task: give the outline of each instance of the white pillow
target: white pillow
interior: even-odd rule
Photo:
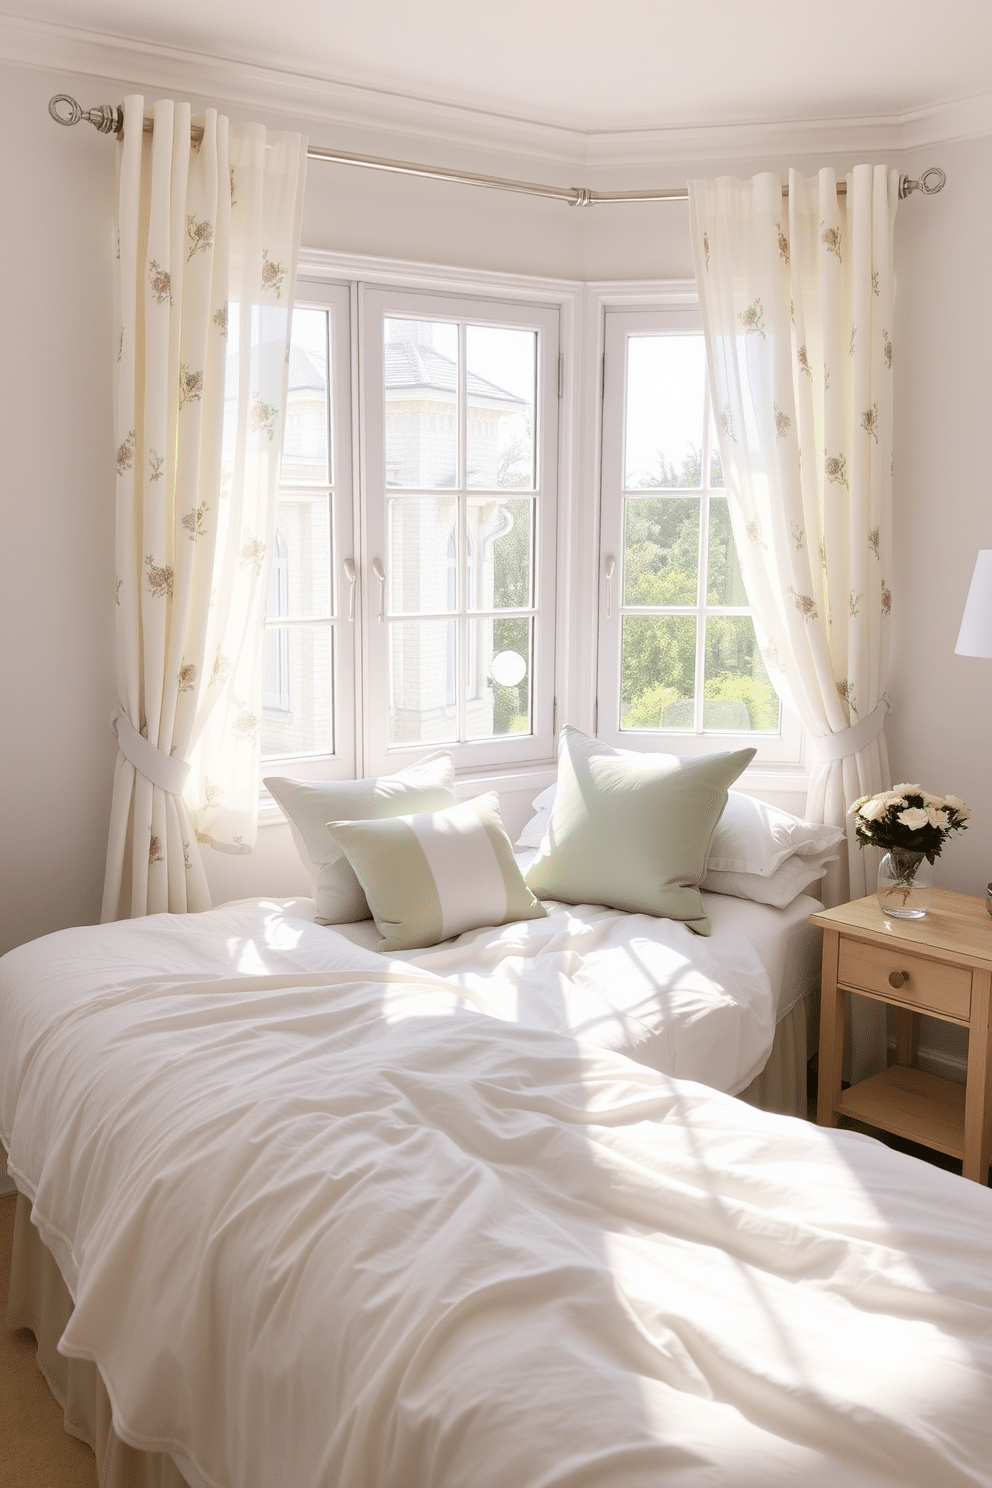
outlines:
[[[540,847],[549,824],[557,787],[553,782],[533,800],[532,805],[535,814],[525,825],[515,844],[518,848]]]
[[[383,938],[377,950],[388,952],[430,946],[472,929],[547,916],[547,910],[527,888],[500,820],[497,794],[493,792],[436,812],[403,815],[384,820],[328,822],[327,831],[345,852],[362,885]]]
[[[845,839],[844,828],[804,821],[782,810],[743,793],[729,790],[727,805],[714,833],[707,861],[707,871],[769,877],[793,856],[820,860],[815,878],[822,875],[822,863],[834,859],[821,857]],[[524,827],[517,841],[517,847],[540,847],[548,828],[556,787],[552,784],[532,802],[535,814]],[[752,894],[743,894],[739,897],[758,898]]]
[[[834,861],[836,854],[810,858],[794,855],[786,859],[772,874],[737,873],[708,870],[699,884],[700,889],[782,908],[792,903],[793,899],[822,877],[826,862]]]
[[[742,792],[729,791],[726,807],[714,835],[707,861],[707,869],[723,872],[770,876],[789,858],[796,855],[802,858],[815,857],[836,848],[846,835],[842,827],[807,822]]]
[[[442,750],[392,775],[354,781],[311,781],[275,776],[265,778],[264,783],[287,817],[297,849],[310,876],[312,895],[317,906],[316,921],[321,924],[342,924],[368,919],[371,913],[366,897],[341,847],[327,832],[328,821],[382,819],[413,812],[437,810],[455,803],[453,759],[450,753]]]

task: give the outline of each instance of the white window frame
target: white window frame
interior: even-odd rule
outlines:
[[[392,771],[436,748],[451,749],[457,771],[474,773],[515,770],[553,757],[555,744],[555,662],[560,354],[560,327],[557,307],[531,303],[524,297],[513,302],[480,294],[469,296],[401,286],[359,284],[359,317],[362,372],[361,395],[361,496],[366,599],[363,657],[366,774]],[[390,316],[466,321],[532,330],[538,332],[536,462],[536,529],[534,535],[532,604],[523,612],[534,616],[531,664],[531,732],[452,742],[391,744],[388,739],[389,679],[387,585],[378,575],[386,573],[388,562],[386,519],[383,321]]]
[[[356,637],[358,614],[345,564],[356,564],[356,493],[352,391],[353,381],[352,354],[353,293],[348,285],[310,277],[301,270],[296,281],[295,306],[329,311],[329,409],[332,427],[330,479],[326,486],[332,509],[331,536],[332,551],[330,607],[326,613],[312,616],[267,618],[266,628],[319,625],[332,627],[332,709],[334,748],[332,753],[285,755],[263,758],[260,775],[289,775],[297,778],[354,779],[358,763],[358,743],[360,724],[360,697]],[[262,786],[261,799],[263,807],[272,800]],[[280,483],[279,494],[292,489],[292,483]],[[313,492],[315,483],[306,483],[301,489]],[[272,804],[272,816],[279,814]]]
[[[782,705],[779,730],[775,733],[702,729],[701,721],[705,648],[703,620],[708,609],[697,593],[697,605],[677,612],[695,615],[697,627],[695,695],[695,721],[693,730],[659,728],[630,730],[620,729],[620,699],[624,529],[624,439],[625,435],[627,346],[630,336],[701,333],[700,310],[681,293],[679,303],[635,307],[602,305],[602,413],[599,556],[599,620],[596,728],[598,738],[627,750],[665,750],[685,756],[752,747],[756,748],[755,765],[795,772],[802,764],[804,737],[798,718]],[[700,501],[700,538],[702,543],[708,511],[709,493],[705,483]],[[709,472],[710,425],[708,418],[703,425],[703,471]],[[750,613],[749,609],[731,608],[723,613]],[[704,575],[698,593],[705,595]],[[714,494],[724,495],[724,488],[715,488]]]

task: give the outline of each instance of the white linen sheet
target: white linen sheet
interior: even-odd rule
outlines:
[[[778,1488],[942,1488],[992,1484],[992,1336],[991,1193],[862,1138],[771,1115],[561,1035],[497,1022],[465,1007],[466,993],[396,962],[346,947],[338,971],[301,970],[297,951],[321,931],[274,908],[264,958],[237,907],[177,925],[171,917],[57,933],[0,960],[0,1137],[76,1301],[62,1350],[97,1361],[113,1402],[116,1432],[137,1447],[171,1452],[194,1488]],[[100,968],[113,941],[122,951],[114,980]],[[169,973],[148,967],[168,952]]]

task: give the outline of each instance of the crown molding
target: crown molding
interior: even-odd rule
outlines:
[[[585,131],[354,85],[329,79],[8,15],[0,15],[0,60],[34,69],[114,81],[135,88],[163,88],[202,100],[303,118],[313,142],[349,147],[372,136],[391,143],[415,140],[445,156],[431,163],[458,164],[483,152],[503,160],[514,158],[555,169],[605,171],[637,167],[661,169],[697,160],[775,159],[822,155],[886,154],[931,147],[992,134],[992,92],[900,114],[830,119],[728,123],[643,130]],[[86,107],[119,99],[86,97],[79,101]],[[332,140],[324,136],[321,125],[344,132]]]

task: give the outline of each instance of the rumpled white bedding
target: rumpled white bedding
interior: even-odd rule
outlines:
[[[809,925],[809,915],[822,905],[802,894],[785,910],[716,894],[703,895],[712,934],[702,938],[678,922],[591,905],[576,906],[548,901],[549,917],[465,933],[436,947],[398,953],[395,958],[434,972],[474,993],[493,1014],[513,1022],[570,1034],[619,1051],[655,1069],[738,1094],[766,1065],[778,1020],[819,981],[820,933]],[[373,920],[334,928],[353,943],[373,950],[381,938]]]
[[[171,1452],[194,1488],[792,1488],[992,1484],[992,1194],[863,1139],[775,1116],[572,1039],[481,1017],[439,980],[355,948],[340,949],[338,971],[301,970],[297,952],[317,930],[273,907],[264,966],[240,908],[185,919],[181,934],[170,917],[57,933],[0,960],[0,1123],[15,1175],[76,1299],[62,1349],[97,1361],[112,1398],[116,1432],[139,1448]],[[148,932],[174,956],[171,972],[149,971]],[[116,979],[108,983],[104,964],[111,939],[120,949]]]

